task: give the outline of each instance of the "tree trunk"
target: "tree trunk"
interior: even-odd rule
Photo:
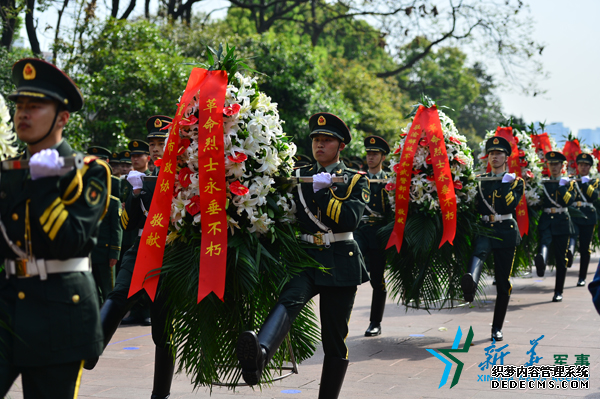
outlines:
[[[15,0],[0,0],[0,15],[3,23],[2,36],[0,42],[1,45],[10,51],[14,37],[16,22],[16,15],[12,14],[16,12],[15,7]]]
[[[120,18],[120,20],[124,20],[128,18],[131,13],[134,9],[136,4],[136,0],[131,0],[129,5],[125,12],[124,13]]]
[[[26,24],[26,28],[32,52],[37,55],[41,55],[41,51],[39,42],[37,37],[33,14],[35,5],[35,0],[27,0],[27,8],[25,20]]]
[[[150,7],[150,0],[145,0],[144,15],[147,20],[151,19],[150,18],[149,5]]]
[[[53,51],[52,61],[55,65],[56,63],[57,53],[59,36],[62,17],[63,14],[67,6],[68,6],[69,0],[64,0],[61,10],[57,11],[58,15],[57,22],[55,30],[55,36],[54,40]]]
[[[111,13],[111,17],[116,18],[117,18],[120,1],[118,0],[112,0],[112,6]]]

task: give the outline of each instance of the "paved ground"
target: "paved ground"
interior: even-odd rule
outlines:
[[[578,268],[577,263],[568,271],[563,303],[552,303],[554,272],[547,273],[546,277],[527,276],[513,280],[513,294],[504,328],[505,340],[496,347],[508,344],[500,353],[511,352],[504,358],[505,364],[522,365],[529,359],[530,341],[544,335],[534,352],[543,358],[538,364],[554,364],[554,354],[567,354],[567,364],[575,364],[576,355],[589,355],[590,369],[590,389],[576,390],[569,389],[509,391],[492,390],[489,382],[478,381],[479,376],[485,373],[477,366],[486,359],[485,348],[492,344],[489,340],[493,310],[495,287],[487,287],[490,300],[473,306],[433,312],[407,310],[389,301],[386,307],[382,337],[368,338],[362,336],[368,324],[371,290],[369,284],[362,285],[359,289],[350,325],[350,331],[347,342],[350,350],[350,364],[340,398],[465,398],[510,397],[553,398],[575,397],[600,398],[600,318],[593,306],[587,287],[576,287]],[[84,371],[79,398],[107,399],[112,398],[129,399],[150,398],[153,374],[153,347],[149,327],[120,327],[95,370]],[[174,381],[171,398],[284,398],[317,398],[323,354],[320,349],[314,357],[299,366],[299,375],[294,375],[260,391],[243,386],[234,392],[225,388],[213,388],[212,395],[206,387],[193,392],[187,375],[177,375]],[[473,342],[468,353],[457,353],[456,357],[465,364],[457,386],[450,388],[456,365],[452,367],[447,384],[438,389],[444,370],[444,364],[428,352],[427,348],[442,349],[451,347],[459,325],[463,333],[461,347],[471,325],[474,332]],[[19,379],[8,395],[12,399],[22,399]],[[591,281],[599,260],[597,254],[592,260],[587,282]]]

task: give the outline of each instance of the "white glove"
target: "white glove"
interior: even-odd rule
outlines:
[[[315,193],[321,189],[330,187],[332,184],[332,175],[329,173],[325,172],[321,172],[313,176],[313,190]]]
[[[29,162],[30,172],[32,180],[36,180],[40,178],[52,176],[59,176],[62,174],[61,170],[64,166],[64,160],[59,155],[58,151],[54,149],[45,149],[32,156]]]
[[[134,190],[141,189],[143,186],[142,180],[142,176],[144,176],[144,173],[139,172],[134,170],[134,171],[129,172],[127,176],[127,181],[132,185]]]
[[[567,184],[568,182],[569,184],[570,179],[567,177],[562,177],[559,182],[559,186],[563,186]]]
[[[516,177],[516,174],[514,173],[507,173],[503,176],[502,181],[502,183],[510,183],[514,181]]]
[[[589,182],[590,180],[591,179],[587,176],[583,176],[581,179],[582,183],[585,184]]]

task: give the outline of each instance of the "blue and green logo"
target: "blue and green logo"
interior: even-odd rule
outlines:
[[[427,349],[427,351],[444,363],[445,367],[438,389],[445,385],[447,383],[449,374],[452,367],[452,363],[451,360],[457,365],[450,388],[454,387],[458,382],[463,369],[464,363],[457,359],[452,353],[457,352],[468,352],[474,335],[472,325],[461,350],[459,346],[462,336],[462,332],[460,326],[459,326],[451,349],[437,349],[441,353],[437,353],[434,349]],[[449,360],[443,357],[442,354],[446,356]]]

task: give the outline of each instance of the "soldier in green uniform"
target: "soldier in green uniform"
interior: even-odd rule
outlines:
[[[113,175],[120,179],[122,174],[121,161],[118,153],[116,152],[112,152],[109,158],[109,165],[111,166]]]
[[[577,217],[573,216],[572,220],[575,231],[575,234],[571,236],[569,248],[570,254],[568,268],[572,264],[576,241],[579,237],[580,266],[577,286],[585,286],[587,273],[591,255],[590,246],[597,220],[596,210],[594,203],[598,198],[599,193],[598,189],[599,179],[590,179],[589,174],[590,169],[593,165],[593,159],[591,154],[582,153],[577,156],[576,161],[579,173],[578,180],[574,186],[576,195],[572,206],[580,210],[587,218]]]
[[[509,303],[512,287],[510,276],[517,246],[521,239],[517,223],[513,216],[517,206],[524,192],[524,181],[513,174],[507,173],[507,161],[511,153],[511,146],[505,138],[495,136],[486,141],[486,152],[491,169],[490,173],[483,174],[482,178],[498,178],[495,180],[478,182],[478,193],[476,205],[478,211],[481,215],[481,223],[487,228],[492,228],[495,237],[479,236],[475,239],[474,251],[468,265],[469,269],[462,279],[461,284],[465,301],[473,302],[481,272],[487,258],[492,252],[494,257],[494,271],[497,294],[492,325],[491,338],[497,341],[503,341],[502,328]]]
[[[94,157],[85,157],[81,169],[76,169],[68,165],[75,152],[61,135],[71,113],[82,109],[83,99],[78,88],[69,77],[53,65],[42,60],[29,58],[18,61],[12,68],[12,77],[18,89],[8,97],[16,102],[14,121],[18,138],[27,144],[26,152],[12,160],[4,161],[0,178],[0,258],[4,265],[0,273],[0,397],[4,397],[17,377],[21,375],[24,398],[72,398],[77,396],[83,359],[98,355],[102,349],[102,335],[98,310],[98,301],[90,265],[89,253],[95,245],[98,226],[107,209],[111,184],[109,166]],[[29,168],[22,168],[27,161]]]
[[[152,116],[146,123],[149,145],[140,140],[133,140],[130,144],[133,165],[137,169],[129,173],[127,179],[130,190],[121,218],[124,230],[137,232],[138,238],[124,256],[121,269],[118,275],[114,290],[109,295],[107,300],[101,310],[102,327],[104,334],[104,346],[108,345],[125,314],[138,302],[143,299],[149,300],[145,291],[141,291],[129,298],[128,295],[142,232],[151,203],[154,191],[155,181],[143,180],[142,176],[149,176],[147,169],[142,174],[143,164],[135,160],[140,153],[149,154],[151,147],[153,160],[162,158],[168,131],[162,129],[173,121],[168,116]],[[159,293],[150,307],[152,318],[152,335],[155,346],[155,366],[152,399],[165,399],[169,397],[174,369],[174,361],[170,347],[169,339],[166,335],[167,309],[166,304],[167,294],[159,289]],[[92,359],[85,364],[85,369],[92,369],[99,359]]]
[[[566,272],[567,253],[570,235],[574,234],[574,230],[567,207],[573,203],[576,197],[574,186],[575,181],[570,181],[568,177],[561,177],[563,166],[567,159],[561,152],[549,151],[545,156],[552,179],[560,182],[543,182],[542,186],[544,191],[543,200],[543,211],[538,223],[538,228],[540,240],[539,252],[534,259],[537,273],[541,278],[544,274],[548,257],[548,248],[552,244],[556,264],[556,277],[554,294],[552,302],[561,302]]]
[[[385,255],[381,241],[377,236],[377,232],[382,226],[384,215],[388,210],[388,197],[384,182],[375,182],[371,180],[384,180],[388,178],[387,174],[382,168],[382,164],[390,150],[388,143],[383,138],[376,136],[369,136],[364,139],[364,145],[367,153],[368,177],[370,181],[371,201],[367,205],[360,225],[354,234],[357,242],[365,259],[370,275],[370,282],[373,289],[370,317],[370,324],[365,333],[367,337],[381,335],[381,323],[385,307],[387,292],[384,278],[385,264]]]
[[[314,249],[307,250],[308,254],[328,269],[324,272],[312,268],[302,272],[291,280],[282,290],[277,305],[273,308],[258,334],[253,331],[247,331],[241,334],[238,341],[237,354],[245,382],[252,386],[258,384],[265,366],[271,359],[290,329],[293,322],[301,310],[313,296],[320,294],[321,334],[325,356],[323,365],[319,395],[320,399],[338,399],[348,365],[348,353],[345,341],[348,331],[348,324],[358,284],[369,281],[363,258],[356,242],[353,238],[353,231],[357,228],[370,197],[368,182],[364,174],[347,168],[339,159],[340,152],[351,140],[350,132],[344,122],[335,115],[327,113],[319,113],[312,116],[309,121],[310,134],[315,164],[296,169],[296,176],[313,176],[313,184],[300,184],[295,195],[298,222],[306,234],[301,235],[302,240],[315,244]],[[332,183],[333,174],[337,176],[348,176],[348,183]]]
[[[113,174],[111,177],[112,181],[111,186],[110,203],[106,214],[99,228],[97,243],[91,253],[92,271],[97,288],[100,306],[102,305],[113,288],[113,268],[118,261],[121,248],[122,230],[120,223],[121,209],[121,203],[118,195],[120,192],[120,179]],[[96,156],[108,162],[111,156],[111,152],[105,148],[97,146],[88,147],[88,154]]]

